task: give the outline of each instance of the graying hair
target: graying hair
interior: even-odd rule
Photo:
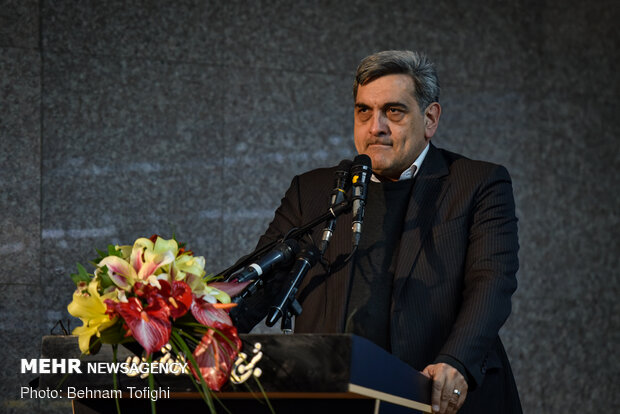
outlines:
[[[392,74],[405,74],[411,76],[414,82],[415,88],[415,98],[419,106],[422,113],[432,102],[439,102],[440,88],[439,80],[434,65],[426,55],[416,52],[391,50],[376,53],[365,58],[361,61],[357,69],[353,87],[353,97],[356,98],[358,87],[366,84],[380,77]]]

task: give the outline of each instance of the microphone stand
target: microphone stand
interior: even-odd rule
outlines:
[[[352,204],[346,200],[332,207],[325,213],[307,223],[302,226],[291,231],[285,236],[285,239],[293,238],[294,239],[299,239],[309,232],[316,226],[330,219],[335,218],[344,213],[351,208]],[[224,281],[237,270],[246,266],[254,261],[258,258],[274,248],[277,244],[282,242],[282,240],[278,240],[268,244],[257,250],[240,262],[230,267],[219,273],[216,277],[221,277]]]
[[[353,204],[346,200],[332,207],[325,213],[297,229],[290,231],[286,238],[300,238],[310,231],[316,226],[328,220],[339,216],[349,210]],[[286,293],[286,298],[292,294],[294,299],[288,303],[281,302],[282,314],[282,331],[285,333],[292,333],[292,314],[299,315],[302,310],[301,306],[294,297],[298,289],[293,292]],[[256,251],[240,263],[229,268],[218,275],[227,278],[236,270],[245,266],[272,249],[283,240],[278,240],[267,245]],[[239,305],[247,298],[251,296],[259,290],[263,285],[263,275],[254,280],[238,295],[232,298],[232,302]],[[317,254],[316,248],[312,246],[312,253],[309,253],[312,263],[304,272],[299,279],[297,287],[305,275],[316,262],[320,254]],[[301,257],[302,253],[309,250],[304,248],[297,259]],[[269,326],[273,326],[277,320],[276,320]]]

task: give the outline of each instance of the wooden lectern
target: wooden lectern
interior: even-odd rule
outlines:
[[[430,412],[431,383],[428,378],[364,338],[346,334],[322,335],[318,334],[271,335],[257,334],[240,335],[243,342],[243,351],[247,356],[244,367],[236,371],[238,381],[250,376],[245,382],[238,384],[231,383],[213,395],[222,403],[214,402],[219,412],[258,414],[271,412],[260,389],[261,386],[275,412],[300,414],[359,413],[392,414]],[[69,374],[58,388],[64,374],[41,374],[39,384],[40,389],[58,389],[66,395],[68,390],[113,390],[112,374],[87,373],[85,367],[92,362],[112,362],[112,353],[110,345],[104,345],[97,354],[84,357],[81,362],[82,374]],[[156,401],[158,413],[208,412],[207,407],[187,375],[157,374],[155,388],[169,390],[169,394]],[[150,412],[150,400],[146,398],[130,398],[129,390],[142,390],[148,386],[147,380],[118,374],[118,388],[123,394],[119,400],[123,413]],[[76,336],[44,336],[42,344],[42,358],[68,359],[80,357]],[[73,403],[74,413],[116,413],[116,407],[114,398],[74,398]],[[134,355],[119,346],[118,362],[122,362]],[[257,382],[254,376],[260,372]]]

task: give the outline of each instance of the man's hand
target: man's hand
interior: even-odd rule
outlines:
[[[421,373],[433,380],[431,401],[433,412],[443,414],[453,414],[457,412],[463,404],[467,395],[468,386],[466,381],[462,374],[451,366],[445,363],[429,364]]]

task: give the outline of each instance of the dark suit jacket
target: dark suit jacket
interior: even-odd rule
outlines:
[[[511,296],[517,286],[515,274],[518,268],[517,222],[510,178],[504,167],[471,159],[431,146],[416,177],[405,218],[394,278],[391,311],[391,352],[418,370],[434,362],[445,362],[454,366],[467,377],[471,390],[460,413],[502,413],[521,412],[518,395],[508,360],[497,333],[511,311]],[[343,332],[352,263],[343,264],[352,247],[349,213],[340,217],[330,245],[325,255],[332,265],[328,273],[319,265],[315,266],[304,280],[298,297],[304,311],[295,320],[295,332],[334,333]],[[294,178],[266,233],[259,241],[259,247],[279,238],[293,227],[301,226],[325,212],[333,184],[335,168],[313,170]],[[264,316],[271,301],[267,298],[278,291],[281,279],[276,279],[260,294],[234,313],[240,330],[249,329]],[[313,233],[316,242],[321,237],[321,225]]]

